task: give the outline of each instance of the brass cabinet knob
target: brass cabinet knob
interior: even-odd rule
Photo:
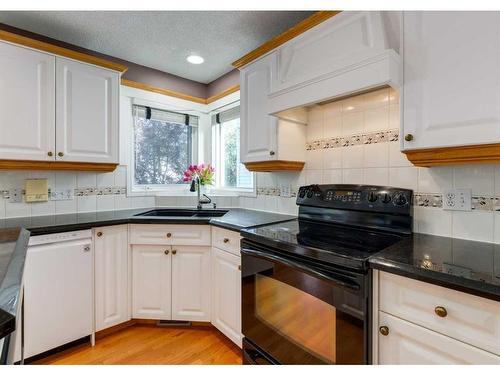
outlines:
[[[171,252],[169,250],[165,250],[164,253],[166,255],[167,255]]]
[[[229,241],[229,239],[228,238],[224,238],[223,241],[224,243],[228,243]]]
[[[271,156],[275,155],[275,152],[274,151],[270,151],[269,153]]]
[[[379,329],[380,334],[381,334],[385,336],[387,336],[389,333],[389,328],[386,326],[381,326]]]
[[[241,271],[241,265],[238,265],[238,270]]]
[[[166,236],[167,238],[171,238],[172,236],[172,234],[171,233],[167,233]]]
[[[405,135],[404,139],[409,142],[413,140],[414,138],[412,134],[409,133]]]
[[[51,151],[50,151],[46,154],[50,157],[54,156],[53,155],[53,152]]]
[[[97,232],[97,235],[96,233],[97,237],[100,237],[104,234],[101,232]]]
[[[172,254],[175,255],[177,252],[177,250],[172,250]]]
[[[436,315],[443,318],[447,316],[447,312],[446,308],[445,308],[441,306],[436,306],[434,312],[435,310]]]
[[[61,157],[65,156],[64,155],[64,153],[62,152],[58,152],[58,156]]]

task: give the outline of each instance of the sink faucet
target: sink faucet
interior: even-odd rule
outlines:
[[[205,204],[209,204],[213,201],[205,194],[204,193],[201,197],[200,186],[200,181],[199,177],[197,177],[191,181],[191,185],[190,190],[192,192],[197,191],[197,208],[198,210],[202,209],[204,203]],[[214,207],[215,209],[215,205],[214,203]]]

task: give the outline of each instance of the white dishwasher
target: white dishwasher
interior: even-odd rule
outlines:
[[[93,334],[93,289],[92,274],[93,254],[91,236],[91,230],[75,231],[30,237],[24,276],[24,358],[28,358],[89,335]]]

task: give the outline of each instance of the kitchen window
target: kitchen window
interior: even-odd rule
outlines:
[[[237,106],[218,112],[212,115],[212,139],[213,159],[216,169],[217,187],[221,189],[253,192],[254,184],[254,177],[253,173],[248,171],[244,165],[240,161],[240,109],[239,104]]]
[[[196,116],[138,105],[133,105],[134,120],[133,137],[133,166],[132,191],[157,190],[162,190],[169,186],[183,184],[183,172],[196,161],[198,117]]]

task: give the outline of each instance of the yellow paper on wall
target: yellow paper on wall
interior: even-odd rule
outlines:
[[[48,201],[48,183],[47,179],[26,179],[25,182],[25,202],[44,202]]]

